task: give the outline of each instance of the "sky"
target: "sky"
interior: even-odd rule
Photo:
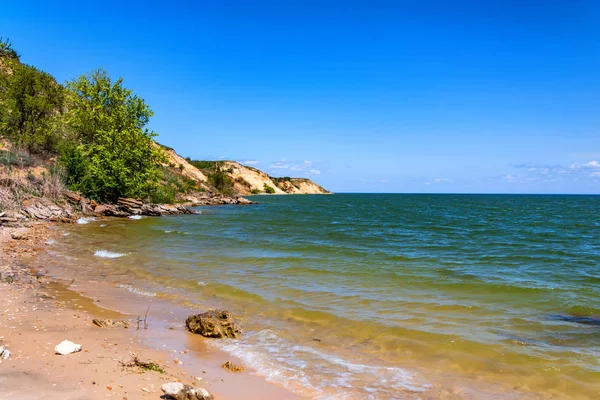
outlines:
[[[308,177],[334,192],[469,193],[600,193],[600,2],[592,0],[362,1],[138,1],[68,2],[0,1],[0,36],[8,37],[24,61],[50,73],[62,82],[102,67],[114,78],[123,77],[125,85],[146,100],[155,113],[148,127],[159,134],[158,141],[193,159],[224,159],[240,161],[276,176]]]

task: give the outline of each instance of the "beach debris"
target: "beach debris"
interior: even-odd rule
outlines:
[[[17,240],[23,240],[28,238],[29,234],[29,230],[26,228],[19,228],[12,232],[11,235],[12,239]]]
[[[192,388],[191,386],[178,382],[170,382],[162,385],[161,388],[164,393],[170,398],[177,400],[213,400],[214,396],[205,389],[201,388]]]
[[[221,365],[222,368],[227,369],[233,372],[240,372],[244,370],[244,367],[242,366],[236,365],[231,362],[232,361],[228,361]]]
[[[225,310],[211,310],[204,313],[191,316],[186,319],[186,326],[189,331],[193,333],[199,334],[205,337],[214,338],[237,338],[241,335],[242,331],[229,312]]]
[[[125,329],[129,328],[129,324],[127,321],[119,320],[104,319],[98,318],[96,318],[92,320],[93,324],[99,327],[104,328],[109,328],[114,327],[125,328]]]
[[[11,351],[6,348],[2,346],[0,346],[0,362],[1,364],[2,360],[7,360],[11,355]]]
[[[164,368],[160,365],[154,362],[148,362],[142,361],[137,353],[131,353],[132,360],[126,363],[122,361],[118,362],[122,368],[138,368],[144,371],[154,371],[159,373],[164,374],[165,372]]]
[[[55,347],[55,353],[61,355],[66,355],[81,351],[82,349],[82,345],[80,344],[76,344],[68,340],[64,340],[59,344]]]

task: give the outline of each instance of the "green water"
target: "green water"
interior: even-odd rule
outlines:
[[[360,195],[259,197],[256,206],[201,208],[201,215],[90,222],[76,227],[52,247],[58,255],[68,254],[78,262],[80,273],[131,286],[132,290],[148,295],[154,293],[177,303],[227,307],[242,319],[246,332],[244,340],[218,344],[263,375],[299,393],[316,398],[521,398],[594,399],[600,388],[600,196],[427,195]]]

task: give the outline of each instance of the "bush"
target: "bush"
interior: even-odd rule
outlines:
[[[233,181],[229,177],[225,171],[221,170],[218,166],[215,172],[209,174],[208,179],[209,183],[213,186],[220,192],[226,194],[231,194],[233,191]]]
[[[273,194],[275,193],[275,189],[274,188],[270,186],[265,183],[263,189],[265,193],[269,194]]]
[[[250,191],[252,192],[250,193],[255,195],[260,193],[260,190],[258,188],[254,188]]]

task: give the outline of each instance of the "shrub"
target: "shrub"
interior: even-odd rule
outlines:
[[[231,194],[233,191],[233,181],[229,177],[226,172],[219,167],[216,168],[215,172],[208,174],[208,179],[209,183],[213,186],[220,192],[226,194]]]
[[[274,188],[270,186],[265,183],[263,189],[265,193],[269,194],[273,194],[275,193],[275,189]]]

